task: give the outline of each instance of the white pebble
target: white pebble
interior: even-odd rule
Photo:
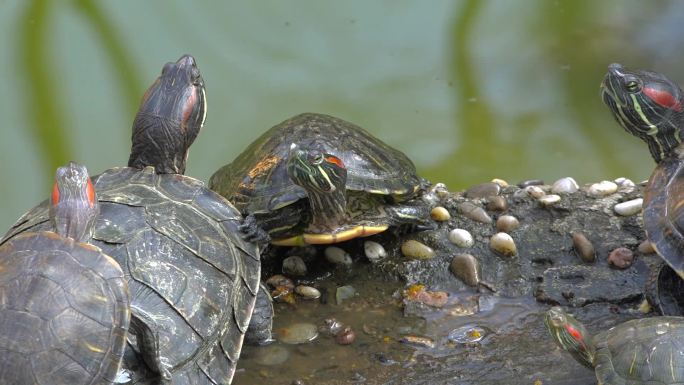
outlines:
[[[460,247],[472,247],[474,244],[474,240],[471,234],[467,230],[458,228],[450,231],[448,236],[448,240],[452,243]]]
[[[629,216],[634,215],[640,212],[642,208],[643,202],[643,198],[636,199],[619,203],[614,206],[614,211],[618,214],[622,216]]]
[[[376,242],[372,241],[364,241],[364,250],[366,257],[371,261],[369,262],[375,263],[383,259],[387,256],[387,252],[382,245]]]
[[[602,182],[595,183],[590,186],[588,190],[588,195],[595,197],[601,197],[609,195],[614,193],[617,191],[618,187],[616,183],[609,181],[600,181]]]
[[[545,193],[541,187],[534,185],[530,186],[528,186],[524,189],[527,194],[532,197],[536,199],[538,199],[544,196],[546,194]]]
[[[338,247],[330,246],[325,249],[324,254],[327,260],[331,263],[338,265],[351,266],[352,262],[351,256],[344,250]]]
[[[620,192],[629,193],[635,190],[636,186],[634,182],[627,178],[622,177],[615,179],[614,183],[615,182],[618,186]]]
[[[578,191],[579,187],[576,181],[571,177],[566,177],[560,179],[553,183],[551,190],[551,192],[555,194],[572,193]]]
[[[559,195],[554,194],[550,194],[542,197],[538,199],[541,204],[546,207],[546,206],[550,206],[560,202],[561,198]]]

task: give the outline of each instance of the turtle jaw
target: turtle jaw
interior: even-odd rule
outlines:
[[[567,351],[579,362],[590,369],[594,369],[595,355],[595,347],[592,338],[582,324],[573,317],[565,312],[559,307],[553,307],[547,311],[544,321],[549,331],[557,345]]]

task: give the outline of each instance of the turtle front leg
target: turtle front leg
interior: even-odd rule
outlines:
[[[269,234],[259,225],[255,215],[249,213],[238,227],[239,231],[242,233],[243,237],[246,241],[255,243],[261,247],[259,249],[264,249],[260,246],[266,245],[271,241]]]
[[[402,227],[412,232],[434,230],[437,228],[436,223],[431,219],[429,206],[423,202],[418,200],[413,200],[400,204],[395,204],[384,207],[393,226]]]
[[[160,380],[159,384],[171,384],[171,374],[166,363],[160,353],[159,338],[157,331],[159,327],[151,315],[139,308],[131,306],[131,319],[129,328],[129,332],[136,336],[137,348],[141,357],[150,370],[159,376]]]

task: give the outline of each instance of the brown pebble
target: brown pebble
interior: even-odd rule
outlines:
[[[486,287],[492,291],[496,291],[491,285],[481,280],[481,269],[478,259],[469,254],[457,254],[452,259],[450,266],[450,271],[467,285],[473,287],[479,287],[481,285]]]
[[[441,206],[437,206],[432,209],[430,214],[433,220],[441,222],[447,221],[451,218],[449,213],[447,209]]]
[[[499,195],[502,187],[498,184],[493,182],[484,183],[473,186],[466,190],[464,194],[465,197],[473,199],[476,198],[482,198]]]
[[[418,259],[429,259],[435,256],[435,252],[432,248],[418,241],[414,240],[406,240],[401,246],[401,251],[403,255],[409,258]]]
[[[631,266],[634,258],[633,253],[630,249],[623,247],[619,247],[610,252],[608,259],[608,263],[613,266],[620,269],[625,269]]]
[[[510,232],[519,228],[520,224],[517,218],[513,216],[509,215],[502,215],[497,219],[496,223],[496,227],[498,231],[506,232]]]
[[[486,208],[490,211],[496,211],[501,212],[507,210],[508,206],[508,203],[505,197],[498,195],[496,196],[491,196],[487,198]]]
[[[345,326],[335,337],[335,342],[340,345],[348,345],[354,342],[356,337],[356,335],[354,331],[349,326]]]
[[[511,236],[506,233],[500,232],[493,235],[490,239],[490,248],[494,251],[505,257],[509,257],[513,256],[517,254],[517,248],[514,241]]]
[[[267,284],[274,288],[279,287],[290,288],[288,289],[293,290],[295,287],[294,282],[289,278],[283,275],[277,274],[272,276],[266,280],[266,284]]]
[[[596,254],[595,249],[592,243],[582,232],[578,231],[572,231],[571,234],[573,242],[573,245],[577,253],[582,260],[589,263],[594,262],[596,258]]]
[[[656,252],[654,247],[653,246],[652,242],[648,240],[644,240],[644,241],[640,243],[638,247],[638,251],[642,254],[652,254]]]
[[[487,214],[485,210],[478,206],[470,202],[462,202],[458,207],[459,212],[468,218],[474,221],[482,223],[491,223],[492,221],[491,217]]]

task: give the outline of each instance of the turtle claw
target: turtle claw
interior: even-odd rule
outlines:
[[[259,245],[264,245],[268,244],[271,240],[269,234],[258,225],[256,218],[254,214],[248,214],[244,219],[242,223],[238,226],[238,230],[242,233],[244,239],[249,242],[255,243]]]

